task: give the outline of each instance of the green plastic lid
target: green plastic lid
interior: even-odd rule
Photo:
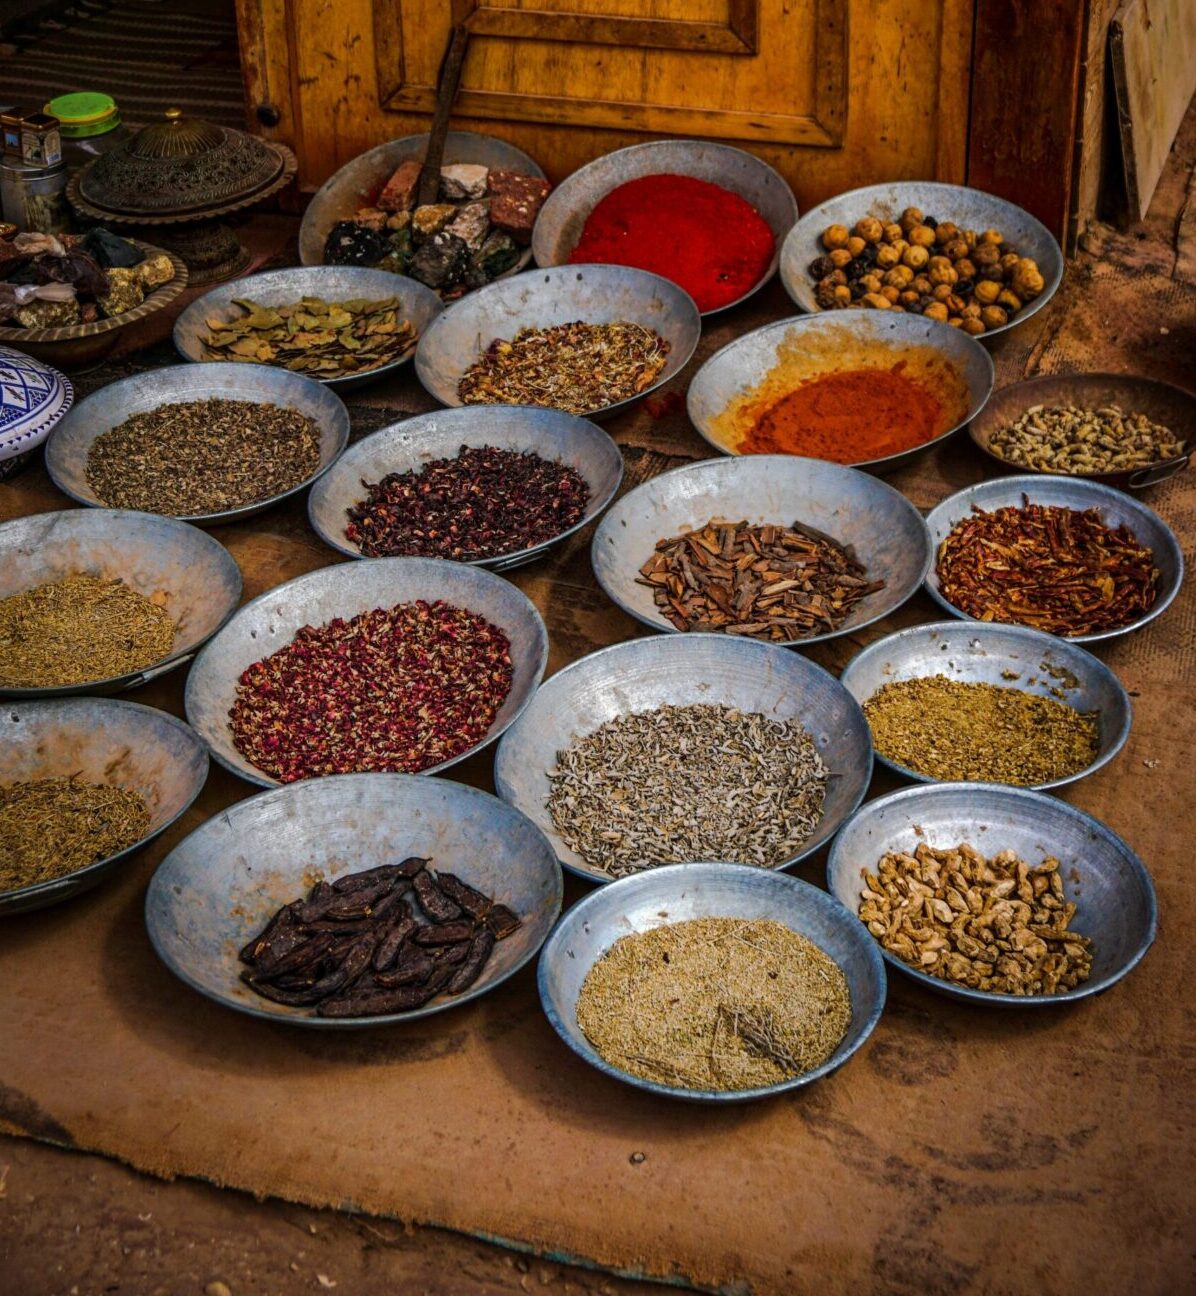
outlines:
[[[80,92],[59,96],[45,105],[45,111],[57,117],[60,122],[62,136],[69,138],[82,138],[107,132],[121,123],[116,104],[111,95],[95,92]]]

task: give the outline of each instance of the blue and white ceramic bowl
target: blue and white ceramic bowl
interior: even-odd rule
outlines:
[[[43,442],[58,422],[72,407],[74,393],[70,381],[57,370],[14,349],[0,346],[0,479],[9,476],[23,464],[30,452]]]

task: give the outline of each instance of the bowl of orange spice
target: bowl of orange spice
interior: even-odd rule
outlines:
[[[963,331],[921,316],[887,312],[802,316],[769,324],[724,346],[702,366],[689,387],[687,411],[703,439],[722,454],[789,454],[825,460],[881,473],[896,469],[966,425],[984,406],[994,386],[994,366],[985,348]]]

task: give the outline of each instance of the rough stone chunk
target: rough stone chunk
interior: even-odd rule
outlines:
[[[388,251],[376,264],[376,268],[399,274],[405,274],[413,252],[412,236],[409,227],[391,232],[387,239]]]
[[[360,227],[380,232],[386,225],[389,213],[379,207],[362,207],[355,212],[352,219],[354,224]]]
[[[490,228],[488,203],[479,201],[466,204],[460,207],[445,228],[449,232],[462,239],[472,250],[480,248]]]
[[[53,302],[49,301],[34,301],[15,310],[15,318],[17,323],[26,328],[48,328],[68,326],[80,322],[81,314],[78,301]]]
[[[102,314],[111,317],[125,313],[140,304],[144,300],[145,292],[135,269],[113,268],[106,272],[110,291],[96,300]]]
[[[491,207],[490,216],[492,227],[508,234],[520,245],[529,245],[536,217],[550,189],[548,182],[535,177],[513,172],[494,170],[490,172]]]
[[[456,214],[457,208],[451,204],[431,204],[415,208],[412,218],[412,226],[416,242],[426,241],[445,228]]]
[[[510,236],[498,231],[492,231],[480,247],[471,257],[465,280],[469,287],[476,288],[492,281],[516,264],[520,255],[518,247]]]
[[[144,288],[152,290],[170,281],[174,276],[174,267],[169,257],[163,254],[145,258],[135,269],[134,273]]]
[[[417,250],[410,263],[408,270],[410,276],[437,290],[450,288],[460,281],[468,264],[469,248],[458,236],[442,230]]]
[[[378,197],[377,206],[388,212],[408,211],[415,206],[416,194],[423,165],[419,161],[407,160],[398,166],[386,183]]]
[[[441,193],[446,200],[478,199],[485,196],[490,169],[483,165],[459,163],[441,167]]]

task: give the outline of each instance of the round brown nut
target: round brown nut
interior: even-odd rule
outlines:
[[[877,247],[876,258],[876,264],[879,269],[886,270],[898,264],[900,257],[895,248],[885,244],[881,244]]]
[[[879,293],[870,293],[864,295],[860,300],[860,304],[866,307],[877,309],[891,309],[891,304],[887,299]]]
[[[853,259],[851,253],[844,247],[832,250],[829,254],[829,259],[835,269],[845,269],[850,264]]]
[[[1000,231],[994,228],[990,228],[985,230],[978,240],[985,245],[999,247],[1003,242],[1003,236]]]
[[[880,242],[883,232],[883,227],[880,221],[874,217],[864,217],[856,223],[854,230],[856,234],[865,239],[867,243],[874,244]]]
[[[929,250],[924,246],[910,243],[903,252],[901,259],[904,264],[915,270],[923,268],[929,260]]]
[[[1001,290],[1000,284],[989,279],[980,279],[975,285],[973,292],[975,299],[983,306],[995,304]]]
[[[892,285],[902,288],[908,287],[914,276],[912,271],[908,266],[898,265],[886,272],[883,281],[885,285]]]
[[[956,237],[943,245],[943,252],[953,263],[967,257],[969,249],[967,244],[962,238]]]
[[[874,273],[869,273],[860,277],[859,282],[867,292],[878,293],[883,285],[881,277]]]
[[[946,286],[951,289],[958,280],[958,275],[954,267],[949,264],[937,266],[930,269],[928,276],[932,284],[936,286]]]
[[[1018,253],[1010,252],[1002,255],[998,263],[1007,274],[1016,268],[1020,260]]]
[[[911,205],[902,212],[899,222],[903,231],[907,234],[914,227],[922,225],[925,216],[922,210]]]
[[[999,264],[1000,258],[1000,253],[997,247],[981,242],[974,248],[971,259],[979,267],[986,267]]]
[[[882,235],[884,240],[890,244],[901,238],[904,233],[902,226],[896,222],[891,222],[883,225]]]
[[[937,225],[936,232],[936,242],[940,245],[944,245],[956,238],[959,232],[958,226],[952,222],[941,222]]]
[[[936,301],[944,304],[952,294],[952,284],[944,283],[935,286],[932,290],[932,298]]]
[[[965,257],[958,260],[955,264],[956,270],[961,280],[974,280],[977,274],[977,268],[971,257]]]
[[[833,297],[837,306],[842,307],[850,306],[852,302],[852,293],[851,288],[847,285],[836,285],[833,290]]]
[[[933,247],[935,240],[935,230],[929,226],[919,225],[908,231],[907,237],[910,243],[927,248]]]
[[[995,305],[983,307],[981,314],[981,320],[989,330],[998,328],[1008,323],[1008,313],[1000,307]]]
[[[896,304],[899,299],[900,292],[897,287],[890,285],[884,285],[881,290],[880,295],[884,297],[890,304]]]
[[[946,304],[941,301],[935,301],[924,309],[923,315],[928,318],[944,322],[948,320],[949,313]]]
[[[1003,289],[999,294],[996,300],[996,304],[1003,307],[1013,315],[1022,308],[1023,304],[1020,298],[1009,289]]]
[[[919,293],[910,289],[906,289],[900,293],[899,302],[904,306],[911,307],[916,307],[919,302]]]
[[[931,293],[933,286],[926,275],[917,275],[911,282],[910,287],[921,294],[927,296]]]
[[[847,240],[846,247],[853,259],[858,257],[867,245],[865,240],[856,235],[852,235]]]
[[[849,233],[846,227],[841,224],[831,224],[823,233],[821,237],[823,245],[828,249],[834,249],[844,247],[848,241]]]
[[[981,319],[974,317],[968,317],[963,319],[961,326],[964,331],[970,335],[975,336],[979,336],[985,332],[986,328]]]

